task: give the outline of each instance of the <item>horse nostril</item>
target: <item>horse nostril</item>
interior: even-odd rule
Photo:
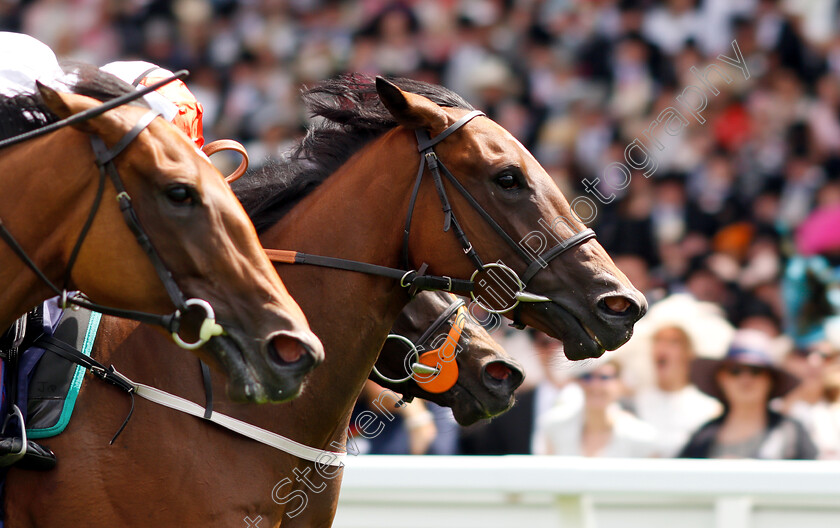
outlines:
[[[500,362],[492,362],[486,366],[485,370],[489,376],[499,381],[503,381],[510,377],[512,373],[511,369],[507,366]]]
[[[495,360],[486,364],[483,369],[482,376],[483,383],[486,388],[498,396],[506,397],[510,397],[515,389],[519,387],[524,379],[524,373],[520,367],[514,362],[503,360]]]
[[[303,356],[307,354],[307,349],[299,340],[285,335],[278,335],[271,340],[270,345],[274,350],[281,362],[287,364],[293,364],[300,360]]]
[[[633,304],[626,298],[621,296],[612,296],[604,299],[604,303],[608,309],[619,314],[622,314],[628,310]]]

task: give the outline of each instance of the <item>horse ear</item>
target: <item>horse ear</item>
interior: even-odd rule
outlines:
[[[86,108],[73,108],[81,106],[77,103],[74,103],[73,98],[82,96],[76,96],[69,94],[62,94],[36,80],[36,86],[47,108],[61,119],[65,119],[85,109]],[[73,126],[86,133],[96,133],[90,121],[84,121]]]
[[[448,117],[441,107],[425,97],[402,90],[394,84],[381,77],[376,77],[376,86],[379,97],[384,105],[401,126],[412,129],[424,127],[433,137],[443,131],[448,125]]]

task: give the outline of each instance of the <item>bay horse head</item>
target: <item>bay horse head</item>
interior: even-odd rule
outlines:
[[[617,267],[537,160],[505,129],[467,105],[442,107],[423,95],[406,90],[382,78],[376,79],[378,97],[400,126],[386,134],[387,150],[393,158],[403,159],[407,173],[421,163],[405,229],[405,260],[409,269],[418,269],[428,261],[428,273],[473,278],[476,290],[483,286],[483,306],[563,340],[565,353],[571,360],[597,357],[624,344],[631,337],[634,324],[647,311],[646,299]],[[436,184],[422,185],[423,173],[431,173]],[[553,243],[538,245],[531,243],[536,234]],[[453,230],[453,236],[441,241],[440,230]],[[504,290],[510,291],[510,305],[504,306]]]
[[[373,381],[408,398],[418,397],[452,409],[456,421],[463,426],[470,425],[481,419],[491,418],[507,411],[514,404],[514,392],[523,381],[525,376],[522,366],[507,354],[482,326],[478,324],[468,315],[463,301],[445,292],[424,292],[416,297],[399,315],[369,377]],[[418,362],[432,370],[418,368]]]
[[[165,120],[155,117],[144,104],[125,105],[7,150],[3,155],[4,179],[16,193],[0,207],[5,224],[50,279],[68,289],[80,290],[93,302],[118,309],[166,314],[180,308],[180,328],[172,333],[185,344],[207,342],[204,322],[216,317],[212,340],[194,353],[228,375],[228,393],[236,401],[283,401],[298,395],[304,376],[323,359],[323,347],[263,252],[252,224],[220,173],[180,132]],[[134,91],[132,87],[96,70],[91,81],[81,69],[72,93],[60,93],[43,85],[30,97],[48,120],[64,119],[99,106],[101,101]],[[111,154],[112,162],[104,161],[96,141]],[[85,91],[108,94],[95,99],[81,94]],[[198,301],[177,306],[179,298]],[[47,232],[46,242],[37,242]]]

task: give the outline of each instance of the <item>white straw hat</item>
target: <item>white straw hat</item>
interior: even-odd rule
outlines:
[[[629,386],[637,388],[654,384],[654,372],[652,355],[652,340],[656,333],[665,328],[678,327],[688,336],[692,350],[697,357],[713,359],[719,359],[724,356],[734,334],[734,328],[725,318],[722,309],[713,303],[697,301],[689,294],[674,294],[654,304],[645,316],[637,323],[634,335],[628,342],[614,353],[616,359],[623,365],[623,379]]]

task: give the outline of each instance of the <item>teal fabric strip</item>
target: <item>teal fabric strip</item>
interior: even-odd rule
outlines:
[[[65,429],[69,422],[84,378],[85,370],[82,366],[77,366],[70,388],[69,392],[63,406],[59,421],[53,426],[49,428],[39,429],[27,429],[27,435],[31,438],[47,438],[58,435]],[[98,330],[102,314],[97,312],[92,312],[86,333],[84,339],[81,352],[87,356],[91,355],[92,350]]]

